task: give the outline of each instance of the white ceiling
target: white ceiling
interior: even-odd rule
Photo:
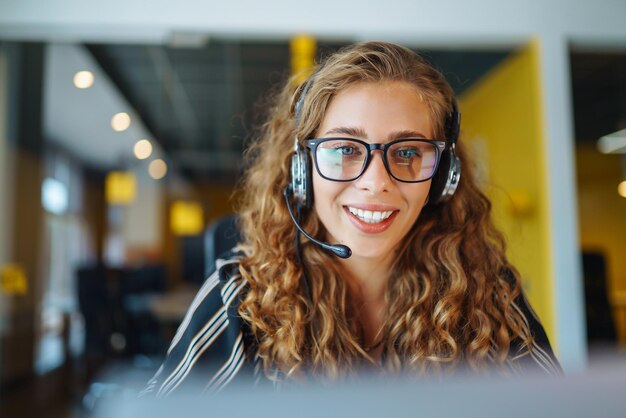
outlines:
[[[148,162],[140,162],[133,156],[133,146],[137,140],[145,138],[150,139],[155,150],[149,161],[161,154],[160,149],[140,120],[114,85],[82,46],[70,44],[48,44],[46,52],[46,63],[44,83],[44,130],[47,140],[66,150],[92,168],[101,169],[127,168]],[[79,89],[74,86],[73,79],[76,71],[89,70],[94,74],[95,81],[92,87],[87,89]],[[111,117],[118,112],[127,112],[131,117],[131,126],[125,132],[116,132],[111,127]]]

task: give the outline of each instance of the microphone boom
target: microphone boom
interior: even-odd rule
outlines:
[[[299,224],[292,211],[289,199],[291,195],[291,191],[289,187],[284,189],[284,196],[288,211],[292,220],[298,231],[311,241],[316,244],[329,251],[341,258],[345,259],[349,258],[353,254],[350,248],[344,245],[338,244],[331,244],[322,242],[314,238],[307,233]]]

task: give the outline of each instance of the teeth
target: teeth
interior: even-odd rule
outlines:
[[[351,207],[348,206],[349,211],[356,216],[361,220],[367,223],[378,223],[383,221],[390,217],[393,211],[376,211],[364,210]]]

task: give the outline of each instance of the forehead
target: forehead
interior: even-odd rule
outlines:
[[[358,130],[364,132],[366,137],[387,137],[391,132],[404,131],[411,131],[420,133],[423,137],[431,137],[432,133],[431,113],[428,104],[415,86],[407,82],[401,81],[383,81],[381,82],[362,82],[351,85],[338,92],[330,101],[317,132],[317,136],[324,136],[326,132],[341,130],[347,128]]]

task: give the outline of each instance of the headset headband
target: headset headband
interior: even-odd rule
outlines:
[[[312,75],[306,82],[306,83],[300,86],[296,93],[297,95],[299,92],[297,103],[296,101],[294,112],[295,120],[295,124],[296,130],[299,125],[302,112],[303,105],[305,98],[312,83],[314,78]]]

